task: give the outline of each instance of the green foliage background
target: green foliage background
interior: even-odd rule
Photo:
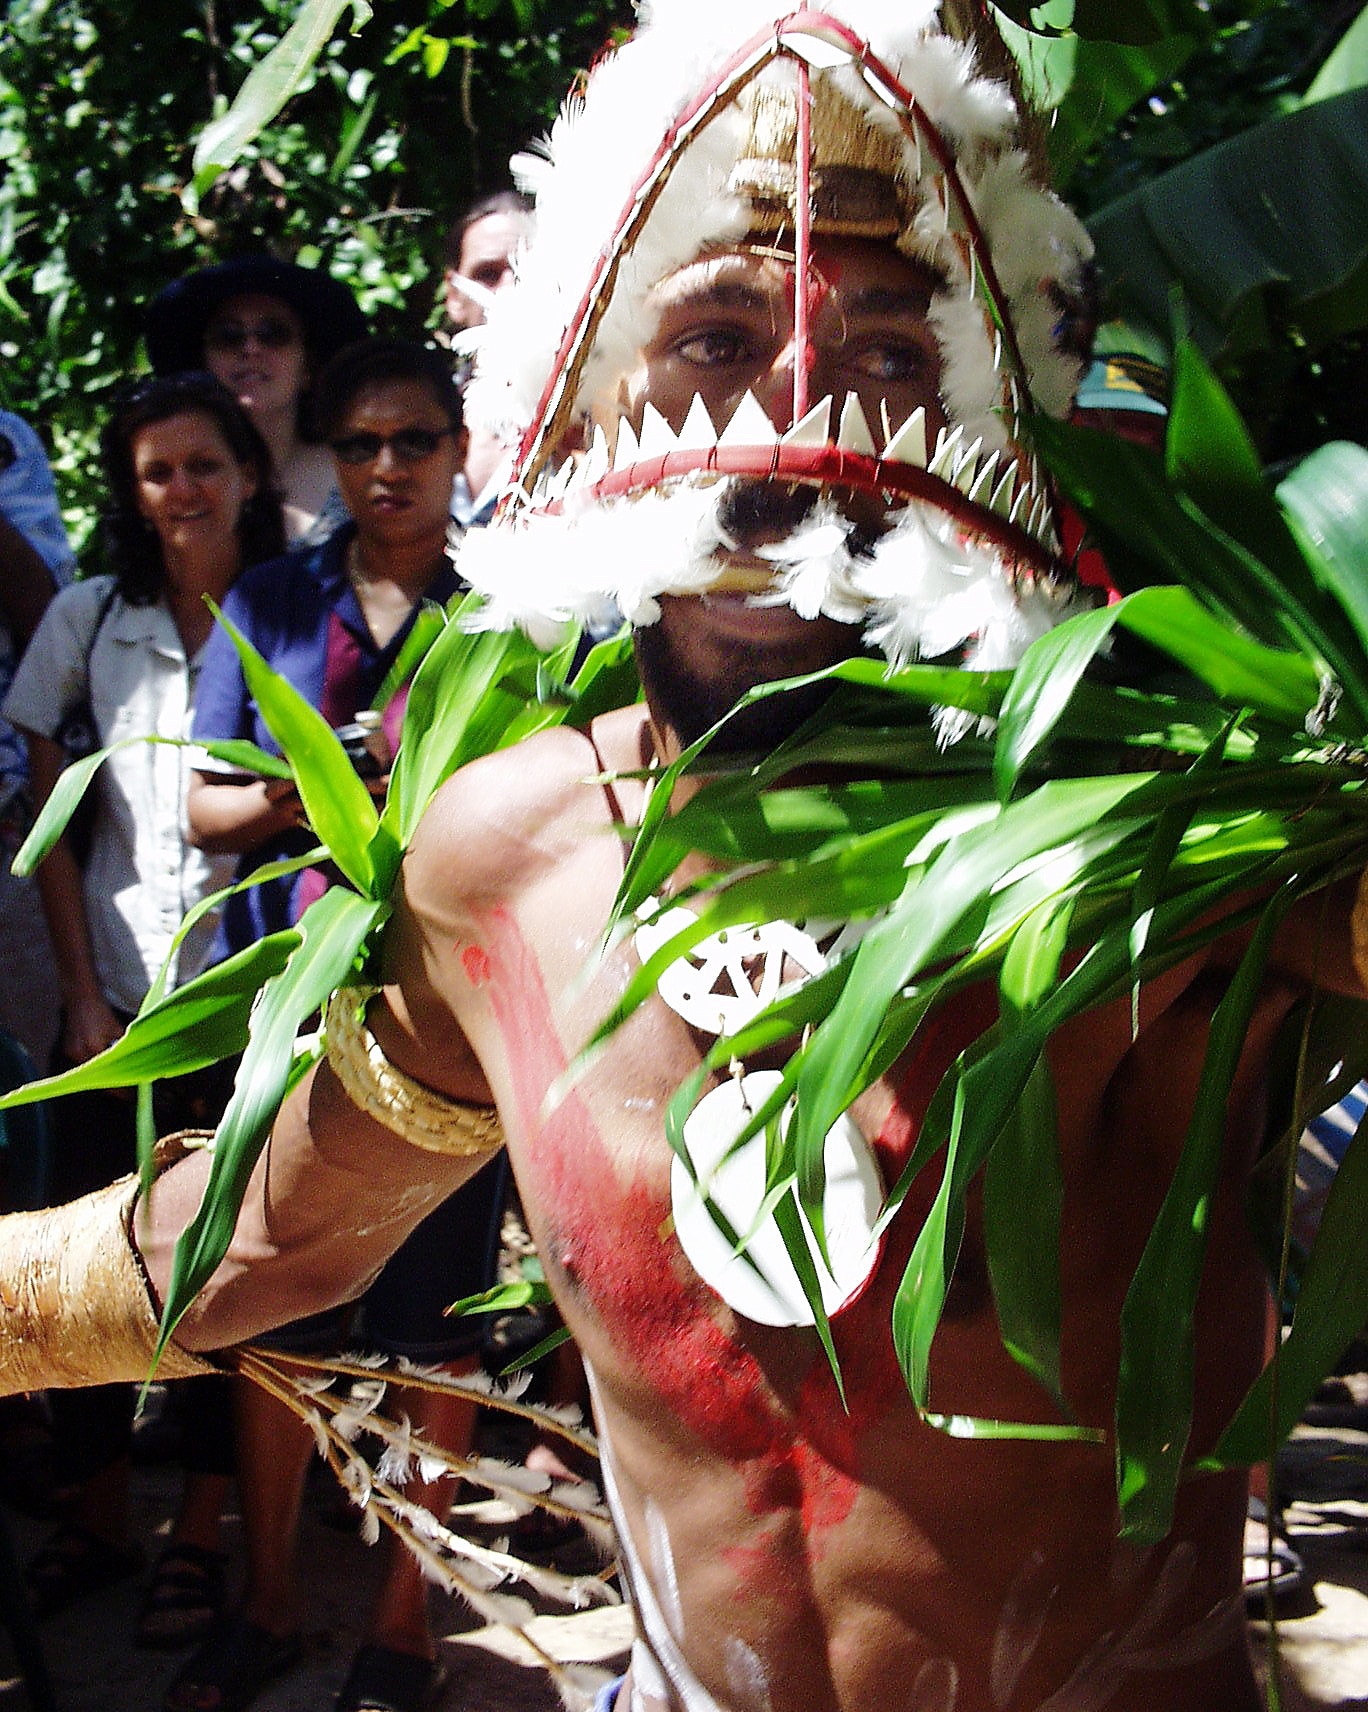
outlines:
[[[295,18],[298,0],[152,0],[131,9],[118,0],[9,0],[0,34],[0,402],[33,420],[48,439],[68,515],[83,538],[101,497],[92,434],[108,395],[140,362],[140,306],[177,274],[245,248],[262,247],[332,271],[352,284],[379,331],[417,332],[433,320],[442,236],[452,216],[474,196],[508,184],[507,158],[545,129],[572,78],[631,15],[625,0],[380,0],[364,29],[334,38],[284,113],[206,195],[194,217],[181,205],[196,137]]]

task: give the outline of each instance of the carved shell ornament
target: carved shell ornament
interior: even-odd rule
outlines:
[[[779,1071],[746,1071],[738,1065],[734,1074],[706,1094],[685,1122],[683,1139],[689,1162],[676,1157],[671,1169],[671,1198],[676,1237],[698,1276],[736,1312],[758,1323],[776,1326],[813,1325],[816,1319],[772,1212],[756,1218],[767,1197],[767,1141],[764,1129],[735,1147],[737,1137],[782,1081]],[[781,920],[723,930],[704,939],[667,967],[656,986],[659,998],[693,1028],[712,1036],[734,1035],[783,992],[818,974],[856,943],[869,924],[834,922],[798,924]],[[814,1259],[825,1311],[831,1315],[857,1297],[878,1264],[879,1244],[875,1234],[885,1189],[875,1155],[854,1120],[845,1113],[827,1134],[824,1150],[826,1181],[823,1209],[829,1267],[820,1257],[816,1238],[804,1213],[798,1212],[807,1249]],[[661,911],[653,899],[633,937],[634,949],[643,963],[697,919],[681,905]],[[787,1105],[775,1119],[782,1132],[792,1113]]]

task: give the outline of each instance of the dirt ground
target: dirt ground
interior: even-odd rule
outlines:
[[[1277,1650],[1282,1712],[1368,1712],[1368,1371],[1333,1382],[1299,1428],[1279,1463],[1290,1538],[1307,1563],[1306,1585],[1282,1604],[1273,1642],[1263,1621],[1250,1624],[1261,1657]],[[338,1507],[323,1479],[312,1486],[301,1540],[310,1604],[304,1659],[253,1703],[259,1712],[328,1712],[360,1638],[377,1579],[378,1556],[352,1530],[338,1527]],[[41,1641],[59,1712],[157,1712],[180,1656],[136,1651],[128,1644],[143,1587],[140,1578],[93,1598],[41,1626]],[[438,1595],[434,1607],[450,1679],[438,1706],[453,1712],[556,1712],[560,1700],[542,1671],[500,1655],[498,1640],[452,1600]],[[176,1488],[175,1473],[163,1462],[143,1461],[134,1474],[137,1529],[150,1560],[166,1530]],[[620,1669],[626,1647],[625,1607],[581,1618],[572,1650],[606,1675]],[[27,1712],[30,1706],[7,1634],[0,1634],[0,1712]],[[26,1557],[51,1526],[5,1506],[0,1513],[20,1558]],[[240,1538],[236,1520],[230,1522],[229,1546],[240,1562]],[[583,1552],[562,1568],[584,1570]]]

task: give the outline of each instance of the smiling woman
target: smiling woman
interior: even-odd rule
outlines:
[[[6,716],[27,736],[36,800],[47,802],[66,760],[61,734],[76,712],[89,717],[97,745],[115,745],[98,774],[88,853],[82,863],[65,835],[42,863],[36,875],[56,961],[64,1015],[53,1070],[87,1062],[117,1037],[157,980],[172,988],[196,975],[208,960],[214,918],[204,919],[177,944],[181,914],[228,880],[228,867],[189,844],[183,829],[189,750],[127,741],[145,736],[188,738],[210,616],[204,597],[222,600],[246,564],[280,551],[283,539],[280,499],[272,484],[269,456],[249,417],[228,391],[204,374],[143,382],[117,405],[103,437],[111,502],[106,522],[113,573],[74,583],[52,602],[25,655],[5,705]],[[31,1592],[40,1610],[53,1610],[133,1563],[125,1546],[127,1473],[135,1393],[130,1387],[104,1387],[53,1398],[52,1411],[63,1469],[79,1493],[72,1517],[30,1566]],[[136,1155],[135,1104],[118,1093],[92,1092],[50,1102],[52,1193],[59,1201],[105,1184],[131,1169]],[[161,1133],[204,1121],[191,1085],[179,1079],[154,1086],[154,1108]],[[212,1538],[175,1545],[213,1565]],[[184,1637],[196,1612],[187,1607],[171,1641]],[[204,1461],[193,1478],[200,1483],[222,1479]],[[146,1640],[158,1645],[148,1603]]]

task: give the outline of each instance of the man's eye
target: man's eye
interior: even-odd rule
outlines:
[[[751,342],[745,333],[737,329],[717,327],[690,334],[676,341],[673,352],[685,361],[699,367],[719,367],[735,365],[749,360],[752,354]]]
[[[857,353],[855,365],[861,372],[877,380],[893,383],[919,381],[933,373],[934,359],[920,343],[882,342],[868,345]]]

